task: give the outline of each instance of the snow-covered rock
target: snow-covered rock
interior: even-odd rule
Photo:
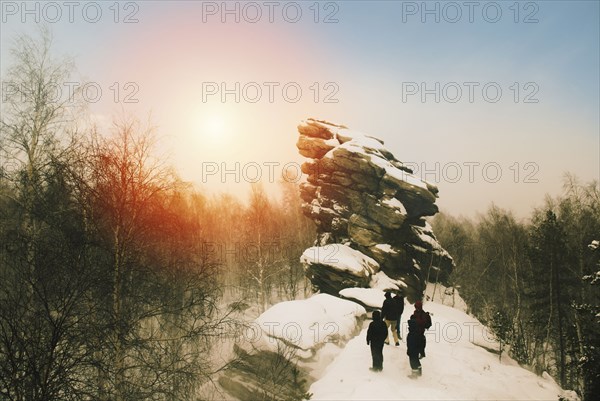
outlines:
[[[385,291],[394,291],[400,293],[404,293],[406,285],[403,281],[392,279],[386,275],[383,271],[380,271],[372,276],[369,284],[369,288],[346,288],[339,291],[339,295],[344,298],[356,302],[370,310],[375,309],[379,309],[382,307],[385,297]]]
[[[344,271],[359,277],[369,277],[379,270],[379,265],[375,260],[348,246],[343,244],[333,244],[320,247],[312,247],[305,250],[301,257],[301,262],[309,265],[314,264],[329,265],[332,269]]]
[[[313,284],[318,285],[321,290],[326,293],[331,293],[335,290],[337,285],[343,285],[349,287],[366,287],[370,282],[372,277],[380,268],[379,264],[373,259],[354,249],[344,244],[329,244],[321,247],[312,247],[305,250],[301,257],[301,261],[305,268],[306,274],[311,280]],[[333,282],[334,286],[330,286]]]
[[[342,350],[346,343],[361,331],[366,317],[366,310],[356,303],[326,294],[318,294],[304,300],[297,300],[278,303],[264,312],[248,327],[235,349],[236,359],[218,380],[219,388],[233,400],[276,399],[302,399],[306,386],[323,375],[324,370]]]
[[[373,288],[347,288],[340,291],[339,293],[343,298],[351,300],[356,302],[369,308],[376,309],[380,309],[385,299],[385,292],[381,290]]]
[[[440,246],[424,218],[438,212],[435,202],[438,192],[437,187],[422,180],[385,148],[383,141],[367,134],[349,129],[344,126],[309,118],[298,126],[299,136],[297,146],[301,154],[310,159],[301,167],[308,180],[300,185],[304,214],[314,220],[317,227],[316,248],[308,248],[310,252],[333,245],[339,247],[346,246],[354,250],[360,269],[349,268],[348,263],[344,268],[307,257],[306,251],[302,258],[308,276],[316,288],[322,292],[336,295],[345,288],[359,287],[368,288],[378,283],[377,288],[403,292],[412,301],[422,296],[427,274],[425,267],[433,267],[436,274],[429,277],[444,280],[453,267],[452,257]],[[364,255],[372,259],[379,265],[377,269],[384,273],[390,280],[370,280],[368,270],[360,265]],[[383,282],[390,287],[380,288]]]
[[[308,359],[315,355],[317,350],[327,343],[343,343],[355,335],[366,314],[366,310],[356,303],[326,294],[318,294],[307,299],[281,302],[271,307],[257,318],[255,327],[260,328],[261,333],[254,345],[258,348],[275,352],[281,346],[280,342],[288,346],[296,348],[296,355],[304,359]]]

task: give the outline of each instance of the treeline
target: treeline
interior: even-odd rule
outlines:
[[[548,197],[542,207],[534,210],[526,221],[517,220],[511,212],[493,206],[484,214],[475,219],[458,218],[443,214],[437,215],[431,222],[437,237],[454,258],[456,266],[451,278],[451,284],[457,287],[474,315],[491,327],[514,359],[540,373],[547,371],[565,388],[574,389],[588,401],[600,392],[600,251],[593,241],[600,240],[600,189],[597,182],[584,185],[571,175],[566,175],[563,194],[555,198]]]
[[[279,185],[281,189],[281,199],[271,199],[260,185],[252,185],[247,203],[228,194],[224,194],[208,197],[196,194],[196,208],[198,212],[204,240],[202,246],[205,254],[219,262],[220,270],[219,279],[229,298],[238,298],[242,300],[240,307],[257,306],[257,312],[262,312],[269,306],[281,300],[292,300],[306,295],[311,292],[310,282],[306,279],[300,261],[301,253],[314,242],[315,234],[314,224],[302,214],[298,187],[294,182],[282,181]]]
[[[223,367],[213,363],[211,351],[216,340],[237,328],[232,313],[244,306],[239,302],[223,302],[225,289],[230,289],[227,300],[242,299],[263,309],[278,290],[281,297],[294,297],[305,287],[298,256],[313,238],[312,227],[301,214],[295,184],[283,183],[284,200],[271,200],[260,186],[253,187],[247,205],[230,196],[207,197],[179,179],[166,162],[155,154],[153,129],[128,116],[116,121],[111,129],[77,128],[86,112],[76,92],[68,99],[55,99],[55,89],[71,79],[71,62],[52,59],[49,34],[45,31],[41,40],[19,38],[13,50],[14,63],[4,78],[15,89],[3,99],[0,147],[0,400],[109,400],[113,401],[198,399],[198,387]]]

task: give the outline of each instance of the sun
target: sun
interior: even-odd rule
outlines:
[[[229,128],[227,124],[226,118],[221,114],[217,113],[213,113],[203,117],[200,124],[201,134],[203,138],[208,139],[212,141],[218,141],[220,142],[226,140],[229,133]]]
[[[231,117],[231,113],[227,113],[226,110],[214,108],[196,109],[190,114],[191,118],[189,121],[189,131],[193,138],[194,142],[207,146],[221,146],[225,145],[230,141],[234,131],[233,122]]]
[[[227,147],[235,143],[239,138],[239,134],[242,130],[239,122],[246,116],[243,110],[230,105],[221,104],[219,105],[207,105],[197,106],[189,112],[187,131],[192,139],[192,143],[206,147],[217,149],[223,147]]]

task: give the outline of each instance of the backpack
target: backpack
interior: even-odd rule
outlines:
[[[415,312],[413,316],[417,322],[417,326],[423,331],[426,329],[430,328],[432,324],[431,317],[429,313],[421,310],[419,313]]]
[[[425,324],[425,329],[429,329],[432,325],[432,321],[429,312],[425,312],[426,319]]]

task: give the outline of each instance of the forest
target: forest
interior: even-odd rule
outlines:
[[[556,197],[547,196],[541,207],[535,208],[526,220],[517,219],[510,211],[491,205],[487,212],[474,219],[452,216],[441,213],[432,218],[432,225],[440,241],[453,257],[456,265],[450,280],[468,304],[471,313],[492,329],[507,352],[521,364],[529,367],[537,373],[548,372],[565,388],[575,389],[588,400],[599,393],[600,373],[600,252],[597,247],[600,234],[600,188],[597,182],[582,184],[573,175],[565,174],[562,194]]]
[[[40,39],[20,38],[13,52],[17,61],[6,78],[16,89],[2,106],[2,174],[0,180],[0,253],[0,398],[10,400],[109,400],[185,399],[195,394],[196,387],[224,367],[210,363],[210,349],[221,336],[240,329],[231,312],[256,306],[259,313],[271,302],[271,296],[292,300],[306,287],[298,256],[314,236],[310,222],[302,218],[295,184],[282,182],[282,201],[270,200],[260,185],[253,186],[247,204],[227,194],[209,197],[180,180],[166,161],[156,154],[154,127],[130,116],[117,118],[109,132],[100,132],[97,127],[81,128],[78,116],[86,111],[77,96],[59,101],[53,98],[53,87],[69,80],[71,63],[51,59],[49,34]]]
[[[4,79],[19,88],[2,102],[0,189],[0,400],[170,400],[201,399],[200,387],[228,367],[211,358],[221,337],[235,334],[239,327],[278,301],[305,297],[312,292],[298,257],[315,239],[313,223],[303,216],[296,183],[281,181],[281,197],[275,200],[259,185],[252,185],[247,203],[229,194],[205,195],[200,188],[181,180],[165,158],[156,152],[157,129],[134,116],[115,116],[111,130],[81,123],[87,109],[77,92],[67,99],[53,99],[53,87],[69,81],[74,67],[70,60],[54,58],[48,33],[40,39],[20,37],[13,48],[14,63]],[[430,221],[438,238],[457,264],[448,284],[461,292],[473,315],[491,327],[511,357],[538,373],[549,372],[563,387],[577,390],[584,400],[600,392],[599,294],[600,276],[600,229],[600,189],[597,182],[583,184],[568,174],[561,196],[549,197],[526,219],[516,219],[510,211],[493,206],[475,219],[439,213]]]

